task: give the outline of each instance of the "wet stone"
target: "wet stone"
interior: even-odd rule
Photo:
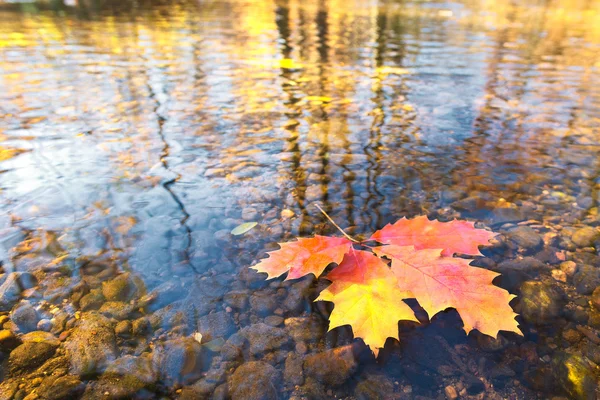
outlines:
[[[274,294],[266,293],[262,294],[254,293],[250,298],[250,303],[252,310],[256,312],[257,314],[265,316],[271,314],[279,305],[277,298]]]
[[[132,326],[132,331],[133,335],[138,336],[142,336],[148,334],[151,330],[152,328],[149,319],[146,317],[141,317],[133,321]]]
[[[580,229],[579,229],[574,232],[571,238],[572,242],[579,247],[589,247],[597,245],[600,240],[600,230],[592,227],[585,227]]]
[[[600,347],[596,344],[590,344],[586,347],[585,352],[585,354],[590,360],[596,364],[600,365]]]
[[[289,353],[286,358],[285,362],[284,371],[284,380],[287,387],[293,387],[297,385],[301,385],[304,383],[303,370],[303,358],[293,353]]]
[[[563,331],[562,336],[566,341],[572,344],[574,344],[580,341],[582,337],[581,333],[575,329],[567,329]]]
[[[348,345],[320,353],[307,356],[305,360],[304,367],[305,373],[318,381],[327,385],[338,386],[347,381],[357,370],[358,364],[354,357],[352,345]]]
[[[596,329],[600,329],[600,310],[592,309],[590,309],[588,313],[588,322],[587,320],[588,325]]]
[[[195,398],[209,397],[215,390],[220,383],[224,382],[230,363],[217,361],[211,365],[211,367],[203,378],[193,384],[190,388],[196,396]]]
[[[42,331],[33,331],[23,335],[20,337],[23,342],[43,342],[48,343],[56,347],[60,346],[60,342],[57,337],[52,334],[48,332]]]
[[[263,354],[267,352],[277,350],[289,344],[290,342],[290,338],[285,330],[281,328],[272,327],[263,323],[259,323],[248,326],[239,333],[249,341],[249,350],[252,355],[256,355]]]
[[[115,332],[117,336],[124,337],[129,337],[131,334],[132,325],[130,321],[124,320],[126,321],[120,321],[115,327]]]
[[[282,304],[284,309],[293,313],[298,313],[308,309],[310,309],[310,297],[313,293],[314,280],[310,277],[306,277],[288,287],[288,293]]]
[[[590,303],[591,301],[591,304],[595,309],[600,310],[600,286],[597,286],[592,293]]]
[[[208,367],[209,363],[202,346],[195,340],[191,338],[179,338],[164,342],[155,349],[153,356],[153,364],[160,374],[160,376],[168,385],[179,384],[188,384],[195,381],[200,378],[204,368]]]
[[[102,293],[101,289],[92,289],[89,293],[83,296],[79,302],[80,308],[83,311],[90,311],[99,309],[105,301],[105,299]]]
[[[221,355],[224,361],[228,361],[235,360],[241,358],[243,349],[246,343],[246,338],[239,334],[240,333],[235,333],[229,338],[221,348]]]
[[[39,321],[39,317],[37,312],[29,301],[25,300],[21,300],[13,309],[11,315],[11,319],[17,326],[21,332],[26,333],[37,329],[37,325]]]
[[[0,286],[0,311],[9,311],[18,300],[22,289],[27,289],[33,287],[37,282],[33,275],[26,273],[20,273],[14,272],[7,275]]]
[[[289,333],[289,335],[297,341],[312,342],[320,340],[325,333],[326,327],[326,322],[315,316],[309,317],[302,317],[288,318],[284,321],[286,329]]]
[[[577,271],[573,277],[573,283],[575,286],[578,293],[586,295],[590,295],[600,284],[600,268],[595,267],[590,265],[580,265],[577,270]]]
[[[521,293],[519,297],[518,309],[524,318],[529,321],[536,324],[541,324],[550,322],[561,314],[564,304],[564,297],[562,292],[556,287],[548,283],[537,281],[526,281],[521,287]]]
[[[198,330],[203,336],[203,340],[210,341],[219,338],[228,338],[236,330],[236,326],[229,313],[221,310],[220,312],[212,313],[199,318],[198,323]]]
[[[502,275],[498,278],[500,281],[500,286],[510,291],[514,291],[525,281],[530,279],[538,274],[540,270],[544,269],[545,264],[533,257],[525,257],[521,259],[507,260],[500,263],[491,269],[500,273]]]
[[[52,400],[68,400],[78,398],[81,393],[83,393],[85,386],[78,377],[73,375],[57,376],[52,376],[52,375],[45,378],[36,390],[36,392],[41,399]]]
[[[94,313],[83,314],[77,325],[65,343],[65,348],[70,361],[70,369],[73,374],[81,376],[88,376],[100,373],[104,371],[108,365],[114,361],[118,354],[118,349],[116,345],[116,338],[110,320],[100,314]]]
[[[135,291],[135,287],[132,281],[129,273],[123,273],[110,280],[106,281],[102,283],[102,293],[105,299],[109,301],[123,301],[125,302],[130,300]]]
[[[278,394],[278,385],[280,378],[279,372],[272,366],[264,362],[256,361],[252,361],[244,364],[237,368],[228,381],[228,390],[232,400],[274,400],[280,398]]]
[[[455,387],[451,385],[449,385],[445,387],[444,392],[448,400],[456,400],[458,397],[458,393]]]
[[[248,300],[249,296],[247,291],[233,291],[224,295],[224,302],[229,306],[235,309],[239,310],[243,310],[247,308],[248,304]]]
[[[246,221],[255,221],[259,216],[259,215],[258,211],[254,208],[250,207],[247,207],[242,210],[242,218]]]
[[[264,322],[268,325],[275,327],[282,325],[284,323],[284,319],[282,317],[274,315],[273,315],[266,317],[264,320]]]
[[[366,378],[362,380],[357,384],[355,393],[358,400],[387,399],[394,391],[394,386],[392,381],[384,375],[374,374],[368,374]]]
[[[109,365],[105,373],[106,375],[115,376],[123,376],[132,375],[136,377],[136,379],[147,384],[151,384],[157,380],[157,375],[151,359],[146,352],[145,355],[139,356],[126,355],[119,358]]]
[[[41,319],[38,323],[36,327],[38,331],[39,330],[49,332],[52,330],[53,326],[52,321],[48,319]]]
[[[305,379],[305,383],[294,391],[290,399],[298,400],[317,399],[325,399],[329,397],[325,389],[324,385],[312,378],[309,377]]]
[[[590,365],[580,355],[570,355],[563,353],[559,353],[552,359],[552,375],[562,390],[574,399],[588,400],[596,398],[596,390],[598,386],[596,378]]]
[[[573,277],[576,272],[577,268],[577,264],[573,261],[565,261],[560,264],[560,268],[565,274],[568,278],[569,278]]]
[[[26,342],[15,348],[10,354],[9,361],[9,367],[12,373],[31,371],[39,366],[48,359],[55,353],[56,346],[45,342]]]
[[[485,386],[482,380],[472,375],[466,375],[464,378],[464,384],[467,390],[467,393],[471,395],[476,395],[484,391],[485,390]]]
[[[99,310],[100,313],[110,318],[113,318],[119,320],[123,320],[129,318],[131,314],[134,310],[135,306],[129,303],[122,302],[116,301],[112,301],[103,303]]]
[[[553,269],[551,272],[552,277],[556,280],[556,281],[565,283],[567,282],[567,278],[566,274],[562,271],[558,269]]]
[[[151,399],[156,397],[150,390],[146,389],[148,385],[138,379],[138,377],[131,374],[123,375],[104,374],[96,381],[89,382],[81,399],[84,400],[122,399]]]
[[[526,252],[533,252],[540,249],[543,245],[543,241],[540,235],[534,230],[530,227],[526,226],[519,226],[507,232],[507,238],[514,243]]]
[[[10,330],[5,329],[0,331],[0,350],[4,352],[8,352],[12,350],[16,347],[21,344],[21,340]]]

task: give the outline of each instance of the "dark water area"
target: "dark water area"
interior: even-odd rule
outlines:
[[[47,4],[0,3],[0,345],[1,399],[198,399],[342,398],[347,399],[596,399],[600,368],[600,8],[598,1],[465,1],[461,2],[248,0],[228,1]],[[295,281],[270,280],[248,268],[284,241],[315,234],[340,235],[314,205],[319,203],[344,230],[361,238],[400,218],[421,215],[440,220],[469,219],[500,234],[473,264],[502,273],[494,282],[519,296],[512,303],[525,336],[502,332],[496,339],[475,332],[465,335],[459,315],[451,309],[418,326],[400,324],[400,341],[389,339],[377,360],[347,325],[327,332],[331,303],[313,302],[328,281],[306,277]],[[259,224],[243,235],[233,236],[230,230],[247,221]]]

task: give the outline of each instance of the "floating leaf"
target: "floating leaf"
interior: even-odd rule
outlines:
[[[405,320],[417,321],[412,310],[403,300],[409,294],[398,290],[397,280],[386,264],[381,259],[366,251],[354,250],[346,256],[338,268],[343,270],[334,276],[328,275],[334,282],[331,286],[323,290],[317,300],[330,301],[334,303],[334,308],[330,316],[330,323],[329,330],[345,325],[350,325],[355,336],[360,337],[373,351],[377,355],[379,348],[383,347],[387,337],[398,337],[398,320]]]
[[[247,232],[253,228],[257,225],[257,222],[248,222],[239,225],[233,229],[232,228],[231,234],[237,236],[237,235],[241,235]]]
[[[281,249],[267,253],[271,256],[251,268],[259,272],[263,272],[268,274],[268,279],[275,278],[289,271],[286,280],[292,279],[296,279],[311,273],[318,277],[330,263],[340,263],[346,253],[350,250],[352,242],[344,238],[328,237],[316,235],[314,238],[301,238],[294,242],[280,243]]]
[[[462,221],[438,222],[423,216],[408,220],[404,218],[374,233],[369,240],[389,244],[384,246],[370,247],[364,242],[356,242],[372,251],[358,250],[353,247],[353,239],[344,232],[347,238],[317,236],[280,244],[281,249],[269,253],[270,257],[251,267],[259,272],[267,273],[269,280],[288,272],[287,279],[295,279],[309,274],[320,275],[331,262],[339,265],[325,276],[332,282],[330,286],[323,290],[317,300],[334,302],[334,309],[330,316],[330,329],[344,325],[350,325],[355,336],[360,337],[369,345],[376,355],[388,337],[397,337],[398,331],[397,323],[401,320],[417,321],[411,309],[403,300],[415,298],[430,316],[449,308],[455,308],[462,318],[466,332],[476,329],[485,334],[495,336],[502,330],[521,334],[513,311],[509,304],[514,297],[505,290],[493,285],[492,281],[498,274],[484,269],[470,266],[470,260],[451,257],[456,253],[479,255],[479,246],[487,244],[496,234],[485,230],[476,228],[472,222]],[[391,259],[391,268],[382,258]]]
[[[481,268],[470,266],[470,260],[452,257],[443,257],[440,249],[415,250],[413,246],[398,246],[392,245],[372,248],[377,255],[386,257],[392,260],[391,269],[398,279],[399,291],[410,292],[430,317],[449,308],[456,308],[464,324],[464,329],[468,334],[473,328],[495,338],[500,330],[510,331],[521,334],[513,310],[508,304],[515,296],[500,287],[494,286],[491,282],[500,274]]]

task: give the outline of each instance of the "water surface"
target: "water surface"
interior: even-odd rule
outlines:
[[[144,385],[124,395],[178,397],[192,386],[208,396],[236,395],[231,376],[238,366],[256,359],[271,364],[282,375],[275,390],[280,397],[374,398],[361,381],[388,398],[433,398],[448,396],[447,386],[474,398],[545,398],[557,392],[569,397],[592,398],[570,380],[574,375],[597,379],[599,358],[591,356],[600,321],[590,303],[591,290],[581,290],[572,276],[559,274],[563,260],[592,268],[584,280],[594,282],[600,268],[598,240],[578,245],[572,234],[583,227],[599,228],[600,172],[600,2],[429,2],[253,0],[249,1],[143,2],[137,4],[83,3],[71,7],[57,4],[0,4],[0,258],[6,277],[13,271],[33,273],[38,285],[21,293],[36,309],[39,319],[51,319],[56,337],[71,330],[83,313],[98,310],[116,320],[151,319],[152,329],[142,334],[117,335],[115,357],[131,356],[153,360],[155,371]],[[279,243],[297,236],[338,233],[313,204],[317,203],[351,234],[366,235],[403,216],[425,215],[442,220],[465,217],[504,234],[478,265],[494,269],[506,262],[531,257],[540,263],[500,283],[518,295],[523,281],[541,282],[547,290],[559,292],[561,312],[520,318],[525,337],[507,334],[492,343],[476,334],[465,336],[457,316],[450,311],[423,328],[406,328],[406,342],[390,342],[377,363],[344,328],[325,334],[330,306],[311,303],[326,281],[266,282],[247,268]],[[214,336],[222,340],[262,322],[289,331],[296,317],[316,321],[317,333],[261,353],[245,352],[229,361],[222,353],[220,340],[199,375],[188,379],[173,360],[173,371],[154,355],[164,342],[183,340],[204,329],[197,321],[212,313],[228,314],[235,328]],[[339,385],[321,383],[300,367],[300,381],[288,378],[286,358],[303,358],[352,343],[360,354],[357,369]],[[124,271],[135,284],[135,292],[119,302],[136,306],[124,315],[114,315],[101,297],[98,304],[83,308],[80,299]],[[81,379],[87,397],[117,387],[99,370]],[[258,226],[242,236],[231,236],[230,230],[243,222],[258,222]],[[534,237],[513,234],[516,227],[530,226]],[[57,314],[67,315],[65,327],[55,325]],[[24,330],[9,322],[4,327],[22,335]],[[15,393],[19,399],[36,387],[26,387]],[[6,382],[25,375],[5,372]],[[3,309],[12,319],[14,300]]]

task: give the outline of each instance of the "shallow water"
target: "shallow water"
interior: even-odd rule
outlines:
[[[420,2],[253,0],[123,4],[81,3],[75,7],[39,4],[0,4],[0,253],[5,283],[10,271],[29,272],[37,279],[21,292],[42,320],[50,320],[53,334],[63,341],[50,360],[60,358],[80,320],[98,309],[113,320],[150,320],[151,330],[117,335],[109,360],[129,355],[152,361],[148,379],[140,386],[121,388],[100,367],[83,375],[72,396],[101,394],[129,397],[227,396],[239,397],[233,371],[254,359],[271,364],[280,375],[274,388],[279,397],[377,398],[365,386],[388,398],[444,398],[453,388],[467,398],[591,398],[594,389],[577,382],[598,379],[600,316],[590,304],[592,288],[581,289],[581,280],[600,287],[600,240],[583,243],[572,236],[583,227],[600,227],[600,4],[596,2]],[[465,336],[455,312],[448,312],[420,328],[406,327],[401,344],[390,340],[377,363],[354,339],[357,366],[340,384],[320,383],[301,360],[353,342],[349,328],[325,333],[330,306],[311,303],[326,281],[266,282],[248,268],[279,242],[313,234],[338,234],[314,204],[320,204],[341,227],[361,237],[403,216],[425,215],[442,220],[466,217],[503,234],[478,265],[507,273],[498,283],[519,295],[524,281],[537,281],[556,296],[558,311],[534,310],[519,318],[525,337],[507,334],[491,341],[475,333]],[[264,321],[294,338],[265,351],[243,351],[230,361],[222,352],[223,341]],[[214,343],[198,373],[190,373],[188,346],[181,359],[167,360],[156,355],[163,346],[191,337],[197,330]],[[107,304],[106,293],[91,305],[80,300],[127,270],[131,293],[117,296],[119,304]],[[0,301],[4,313],[12,319],[3,325],[18,336],[31,329],[18,325],[14,314],[19,298]],[[4,348],[4,388],[37,369],[15,371]],[[218,313],[227,329],[205,332],[206,315]],[[230,229],[252,220],[259,225],[242,236],[231,236]],[[11,393],[19,399],[39,389],[34,382]],[[575,276],[562,264],[565,260],[577,263]],[[78,375],[67,352],[68,373]],[[536,266],[512,265],[523,258]],[[310,333],[292,331],[297,322]],[[299,359],[299,372],[292,369],[293,361]]]

